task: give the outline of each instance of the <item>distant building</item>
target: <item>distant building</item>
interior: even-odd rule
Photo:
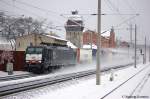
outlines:
[[[112,48],[116,47],[115,40],[115,35],[113,27],[108,35],[108,32],[107,35],[101,35],[101,47],[104,48]],[[97,37],[98,37],[96,32],[94,31],[88,30],[84,32],[83,35],[83,44],[86,45],[84,44],[89,44],[90,46],[91,43],[97,45]]]
[[[72,15],[70,16],[69,17],[67,21],[65,26],[66,32],[66,39],[70,41],[72,43],[79,48],[81,48],[83,44],[83,31],[84,27],[82,18],[79,14],[78,16],[78,11],[72,11]]]
[[[16,51],[25,51],[28,45],[29,46],[37,46],[42,44],[55,45],[67,46],[67,40],[61,39],[61,38],[49,35],[41,34],[31,34],[22,36],[16,38]]]
[[[123,47],[129,47],[130,46],[128,42],[124,41],[120,41],[120,45],[118,46]]]
[[[109,43],[109,47],[112,48],[116,47],[115,36],[114,28],[112,27],[111,31],[110,32]]]

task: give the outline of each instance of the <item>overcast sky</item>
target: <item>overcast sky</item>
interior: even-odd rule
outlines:
[[[65,32],[64,25],[67,20],[67,15],[65,15],[66,14],[70,14],[72,10],[78,10],[79,12],[83,17],[86,29],[97,30],[97,16],[92,16],[87,14],[96,13],[97,13],[97,0],[0,0],[0,10],[10,11],[6,13],[17,16],[23,15],[28,16],[26,17],[31,16],[37,19],[44,21],[51,24],[55,26],[60,26],[59,28],[63,29],[61,31],[55,30],[50,30],[54,32],[55,32],[59,35],[64,38],[65,36]],[[111,28],[111,26],[117,26],[119,27],[114,27],[115,29],[116,37],[119,39],[130,41],[130,33],[128,29],[130,23],[135,24],[137,24],[137,30],[139,43],[142,43],[146,34],[147,38],[148,37],[150,36],[149,30],[150,24],[150,10],[149,12],[150,6],[150,0],[101,0],[102,2],[102,13],[110,14],[102,16],[102,30],[104,31]],[[140,16],[137,16],[133,19],[129,21],[123,22],[135,16],[136,13],[140,14]],[[118,15],[120,14],[131,14],[129,15]],[[64,14],[64,15],[64,17],[60,16],[62,14]],[[47,10],[41,10],[40,8],[45,9]],[[37,7],[39,8],[35,8],[36,7]],[[48,10],[50,11],[45,11]]]

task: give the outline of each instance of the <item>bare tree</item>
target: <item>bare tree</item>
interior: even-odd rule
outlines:
[[[23,16],[15,18],[7,16],[3,13],[0,13],[0,33],[1,33],[0,35],[3,36],[7,37],[7,39],[14,39],[18,36],[21,36],[32,33],[44,33],[45,31],[45,29],[43,27],[44,22],[42,21],[36,20],[31,17],[25,17]]]

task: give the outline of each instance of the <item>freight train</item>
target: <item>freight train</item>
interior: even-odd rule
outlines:
[[[76,53],[72,48],[59,46],[29,46],[29,48],[28,46],[26,50],[25,61],[26,65],[25,66],[26,70],[28,70],[30,72],[39,73],[50,72],[54,69],[58,68],[65,65],[65,66],[67,65],[71,66],[69,65],[75,65],[76,63]]]

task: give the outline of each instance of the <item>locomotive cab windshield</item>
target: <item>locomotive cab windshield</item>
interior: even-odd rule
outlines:
[[[42,47],[28,47],[26,51],[26,62],[35,63],[40,63],[42,61],[42,57],[43,49]]]
[[[31,47],[27,48],[27,49],[26,53],[31,54],[41,54],[43,49],[42,47]]]

